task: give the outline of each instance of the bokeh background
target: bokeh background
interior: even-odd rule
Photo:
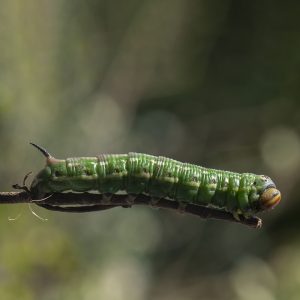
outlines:
[[[132,151],[161,155],[209,167],[269,175],[274,179],[283,195],[282,203],[272,212],[263,214],[264,226],[260,231],[220,221],[206,221],[196,217],[147,207],[117,208],[110,211],[77,215],[51,212],[34,207],[35,212],[49,221],[44,222],[32,215],[27,205],[2,205],[0,209],[0,299],[43,300],[62,299],[163,300],[196,299],[249,300],[300,299],[300,203],[299,199],[300,131],[300,3],[262,0],[247,1],[229,0],[97,0],[64,0],[42,1],[1,0],[0,21],[0,136],[1,140],[0,191],[10,191],[13,183],[20,183],[28,171],[36,172],[44,166],[44,158],[29,145],[29,141],[41,144],[57,157],[90,156],[102,153],[121,153]],[[16,217],[20,212],[22,216],[15,221],[8,221],[8,217]]]

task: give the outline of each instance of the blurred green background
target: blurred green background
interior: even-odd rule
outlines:
[[[299,299],[300,291],[300,203],[299,199],[300,125],[300,3],[276,1],[198,0],[98,0],[64,0],[42,1],[1,0],[0,21],[0,136],[1,140],[0,191],[9,191],[13,183],[20,183],[27,172],[36,172],[44,166],[44,157],[29,145],[29,140],[42,145],[57,157],[91,156],[101,153],[121,153],[132,151],[163,155],[179,160],[214,168],[270,175],[283,194],[282,204],[273,211],[262,215],[265,224],[260,231],[220,221],[205,221],[195,217],[147,207],[119,208],[104,212],[77,215],[51,212],[33,207],[39,215],[50,220],[43,222],[32,215],[26,205],[2,205],[0,211],[0,299],[61,299],[164,300],[195,299],[250,300]],[[22,216],[15,222],[8,221],[8,217],[16,217],[21,211]]]

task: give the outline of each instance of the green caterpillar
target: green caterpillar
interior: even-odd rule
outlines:
[[[30,143],[43,153],[47,160],[45,168],[40,171],[33,180],[30,189],[33,199],[39,199],[49,194],[64,192],[69,190],[77,192],[97,191],[102,194],[124,192],[131,195],[145,194],[154,199],[167,198],[183,204],[192,204],[224,210],[231,213],[235,216],[242,215],[247,218],[253,216],[258,212],[273,208],[281,201],[281,193],[270,178],[264,175],[257,175],[249,173],[236,173],[227,171],[211,169],[186,163],[179,162],[165,157],[137,153],[119,154],[105,154],[95,157],[88,157],[68,158],[64,160],[54,158],[43,148],[35,144]]]

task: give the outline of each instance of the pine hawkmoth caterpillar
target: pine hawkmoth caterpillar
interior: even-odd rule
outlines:
[[[103,154],[96,157],[82,157],[62,159],[57,159],[52,156],[43,148],[35,144],[30,143],[41,151],[46,158],[46,166],[36,175],[31,184],[30,191],[33,199],[40,199],[52,193],[60,193],[68,191],[81,192],[97,191],[101,194],[113,194],[124,192],[130,195],[147,195],[154,199],[166,198],[182,204],[193,204],[206,207],[210,207],[232,213],[238,219],[240,215],[247,219],[259,212],[273,208],[281,201],[281,194],[273,182],[268,176],[249,173],[240,173],[206,168],[192,164],[179,162],[165,157],[131,152],[127,154]]]

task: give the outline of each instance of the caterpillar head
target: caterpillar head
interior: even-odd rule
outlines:
[[[267,210],[272,209],[280,203],[281,198],[281,194],[272,180],[268,177],[264,175],[258,175],[253,183],[253,187],[254,187],[258,196],[258,200],[256,201],[256,205],[258,208],[258,210]]]

